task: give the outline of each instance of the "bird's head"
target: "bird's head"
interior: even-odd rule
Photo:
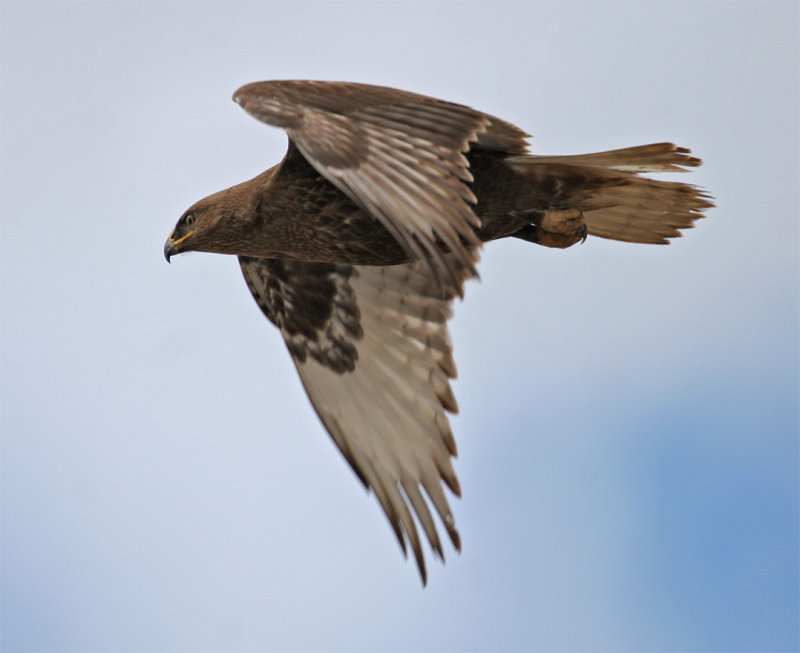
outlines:
[[[195,228],[198,218],[198,212],[193,206],[183,214],[170,234],[164,246],[164,254],[168,263],[172,255],[187,251],[194,249],[192,238],[195,233]]]
[[[236,246],[236,230],[238,223],[236,198],[231,196],[234,189],[227,189],[198,201],[182,214],[164,245],[164,255],[168,262],[173,255],[190,251],[198,251],[231,254],[239,253]]]

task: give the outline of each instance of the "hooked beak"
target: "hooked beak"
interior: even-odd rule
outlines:
[[[180,245],[193,234],[193,230],[181,237],[176,239],[174,232],[168,238],[164,246],[164,256],[169,264],[172,255],[181,253],[181,249]]]

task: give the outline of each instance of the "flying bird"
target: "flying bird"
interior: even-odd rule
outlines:
[[[571,246],[589,235],[636,243],[668,243],[712,206],[709,195],[694,186],[642,177],[641,173],[683,172],[702,163],[686,149],[666,142],[582,155],[547,156],[528,153],[527,134],[510,123],[462,105],[392,88],[346,82],[272,81],[244,85],[232,98],[259,121],[286,129],[289,149],[281,162],[252,179],[199,200],[182,215],[164,246],[165,257],[191,250],[236,255],[249,290],[268,319],[279,328],[310,399],[326,429],[364,486],[375,494],[403,550],[410,544],[425,585],[426,570],[418,524],[438,558],[445,559],[434,512],[457,551],[461,542],[443,485],[460,497],[460,486],[451,461],[457,451],[447,414],[459,410],[449,382],[456,374],[448,326],[454,298],[462,295],[465,281],[475,276],[481,243],[509,236],[558,249]]]

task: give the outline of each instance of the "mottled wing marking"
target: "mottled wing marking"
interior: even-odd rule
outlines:
[[[475,274],[476,253],[480,242],[473,229],[481,224],[469,205],[477,201],[466,182],[473,181],[465,155],[471,142],[489,149],[501,149],[515,153],[524,153],[526,134],[509,123],[461,105],[383,87],[339,83],[283,81],[248,84],[237,91],[233,98],[250,114],[265,122],[283,127],[309,162],[322,174],[382,224],[414,260],[427,260],[442,283],[460,291],[459,272],[452,267],[455,262]],[[455,256],[445,256],[440,248],[442,244]]]
[[[328,266],[328,270],[314,264],[294,263],[291,274],[268,259],[240,259],[249,288],[269,319],[281,328],[309,397],[329,433],[364,484],[373,491],[386,514],[404,552],[409,542],[424,582],[426,578],[425,562],[413,510],[435,554],[443,559],[443,549],[429,505],[433,506],[456,549],[460,549],[460,540],[442,483],[460,496],[460,489],[451,461],[457,450],[446,412],[458,412],[449,381],[456,374],[447,322],[452,313],[452,300],[459,290],[443,289],[422,261],[396,266]],[[330,303],[327,309],[303,307],[304,298],[317,296],[296,291],[306,286],[323,287]],[[331,354],[315,355],[314,342],[326,343],[324,350],[348,351],[352,367],[331,364]],[[471,273],[458,262],[451,262],[462,283]],[[304,344],[298,350],[296,334],[291,344],[287,334],[291,323]],[[346,333],[346,345],[330,334]],[[308,319],[314,324],[301,327],[297,322]]]
[[[256,301],[269,320],[279,328],[290,351],[296,360],[304,362],[310,357],[339,374],[354,370],[357,358],[354,343],[362,337],[358,308],[349,281],[353,270],[351,266],[343,265],[245,257],[239,257],[240,265],[249,288]]]

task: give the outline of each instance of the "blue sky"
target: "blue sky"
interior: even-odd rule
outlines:
[[[436,650],[774,651],[798,648],[798,178],[798,5],[794,3],[81,3],[5,2],[0,6],[2,327],[2,648],[9,651]],[[422,590],[412,561],[404,562],[374,498],[366,495],[315,418],[279,336],[253,303],[233,259],[195,253],[164,263],[162,243],[184,208],[205,195],[253,176],[281,159],[286,136],[247,117],[229,98],[245,82],[279,78],[341,79],[389,85],[458,101],[512,121],[531,133],[536,153],[576,153],[668,140],[691,147],[705,165],[682,180],[702,185],[715,195],[719,208],[668,248],[592,240],[561,252],[518,241],[497,242],[484,249],[480,283],[471,283],[451,325],[459,368],[456,466],[464,496],[453,503],[464,551],[429,565],[429,586]]]

